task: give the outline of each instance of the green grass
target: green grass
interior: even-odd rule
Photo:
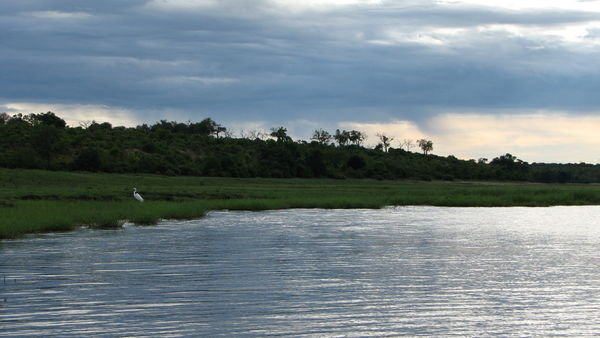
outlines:
[[[161,219],[185,219],[201,217],[211,210],[262,210],[296,208],[378,208],[390,205],[479,206],[540,206],[563,205],[600,205],[600,186],[590,185],[559,185],[428,182],[313,179],[250,179],[183,177],[171,177],[154,175],[104,174],[0,169],[0,238],[12,238],[26,233],[50,231],[65,231],[81,225],[101,227],[117,227],[126,221],[142,224],[154,224]],[[147,201],[139,204],[132,197],[132,187],[136,187]]]

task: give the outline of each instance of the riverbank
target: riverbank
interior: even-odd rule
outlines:
[[[379,208],[390,205],[477,206],[542,206],[565,205],[600,205],[600,185],[559,185],[549,184],[433,182],[311,179],[254,179],[190,177],[178,177],[151,175],[114,174],[0,169],[0,238],[13,238],[27,233],[51,231],[66,231],[82,225],[102,227],[117,227],[125,221],[141,224],[153,224],[162,219],[185,219],[201,217],[211,210],[262,210],[296,208]],[[146,200],[143,204],[135,201],[131,195],[134,186]]]

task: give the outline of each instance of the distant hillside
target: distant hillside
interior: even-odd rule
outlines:
[[[230,136],[227,129],[209,118],[197,123],[182,123],[163,121],[150,125],[141,125],[134,128],[114,127],[109,123],[93,123],[78,127],[68,127],[64,120],[49,111],[42,114],[16,115],[0,114],[0,167],[93,171],[127,173],[149,173],[177,175],[245,177],[289,177],[308,178],[312,177],[437,180],[501,180],[543,182],[578,183],[600,182],[600,166],[588,164],[529,164],[509,154],[502,155],[490,161],[460,160],[452,156],[444,157],[395,149],[381,137],[382,143],[373,149],[360,146],[364,136],[358,131],[337,131],[334,135],[322,130],[316,130],[312,141],[292,140],[284,127],[274,128],[268,135],[255,132],[236,138]]]

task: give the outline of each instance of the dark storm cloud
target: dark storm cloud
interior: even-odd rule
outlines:
[[[7,102],[43,102],[97,104],[121,107],[144,114],[152,121],[162,117],[151,113],[173,110],[187,116],[209,115],[219,120],[267,120],[276,121],[307,119],[327,121],[405,118],[416,119],[438,111],[515,108],[524,109],[560,109],[572,111],[592,111],[600,106],[597,58],[596,50],[574,48],[563,42],[511,34],[500,29],[478,30],[481,25],[518,25],[536,29],[598,20],[598,14],[575,11],[513,11],[471,6],[453,7],[431,4],[403,7],[386,4],[375,6],[349,6],[323,10],[289,11],[262,1],[221,1],[218,6],[205,3],[194,6],[171,6],[165,1],[42,1],[0,2],[0,41],[3,51],[0,55],[0,98]],[[459,38],[446,42],[436,29],[466,29]],[[440,38],[441,44],[418,41],[421,30],[429,40]],[[590,31],[587,38],[595,39],[598,31]]]

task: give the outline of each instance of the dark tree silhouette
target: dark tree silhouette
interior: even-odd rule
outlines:
[[[292,138],[287,135],[287,129],[283,127],[278,127],[276,128],[271,128],[271,132],[270,136],[276,138],[277,142],[291,142]]]
[[[332,137],[335,139],[339,146],[344,146],[348,144],[350,136],[349,132],[348,132],[345,130],[341,131],[338,129],[336,129],[336,132],[334,136]]]
[[[331,141],[332,137],[330,133],[322,129],[318,129],[313,132],[313,137],[312,135],[311,140],[315,141],[321,144],[327,144]]]
[[[380,143],[384,152],[388,152],[389,146],[390,148],[391,142],[395,139],[382,133],[377,134],[377,135],[380,141]]]
[[[61,129],[66,127],[66,122],[62,119],[54,114],[54,113],[50,111],[46,113],[34,114],[30,114],[23,118],[34,126],[40,125],[51,126]]]
[[[389,147],[385,153],[384,143],[391,142],[391,138],[372,149],[360,145],[367,135],[356,131],[336,130],[333,138],[339,147],[320,145],[331,141],[323,129],[317,129],[315,142],[293,142],[285,127],[272,128],[271,134],[274,139],[265,139],[269,134],[250,133],[244,138],[234,138],[225,131],[225,127],[208,118],[196,123],[181,123],[163,120],[150,125],[144,124],[131,128],[119,126],[114,127],[109,123],[89,122],[83,127],[70,127],[63,124],[64,120],[51,112],[39,114],[0,114],[0,167],[63,170],[84,170],[129,173],[139,172],[172,175],[199,175],[245,177],[310,177],[445,180],[459,179],[532,181],[541,182],[575,182],[579,183],[600,182],[600,165],[586,164],[529,164],[510,154],[500,156],[487,163],[483,160],[462,160],[453,156],[443,157],[430,154],[433,144],[430,140],[422,140],[427,156]]]
[[[419,146],[422,150],[425,155],[426,155],[431,151],[433,150],[433,142],[430,140],[422,139],[418,139],[417,142]]]

